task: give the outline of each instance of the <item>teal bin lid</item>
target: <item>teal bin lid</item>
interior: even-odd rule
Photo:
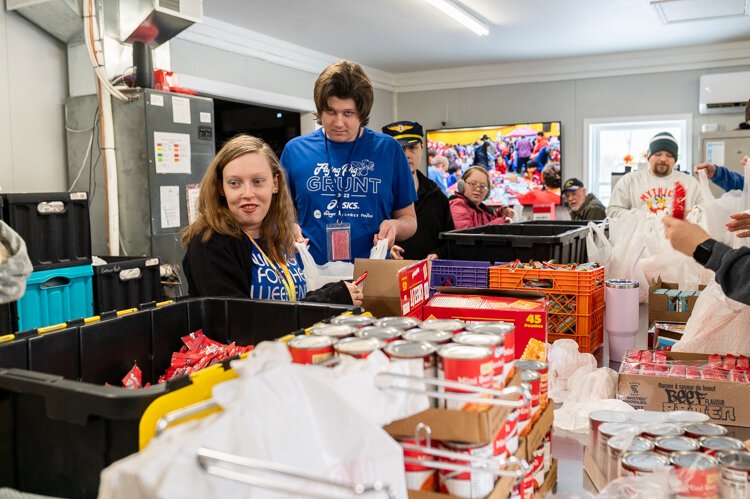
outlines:
[[[27,280],[27,285],[41,284],[49,280],[49,279],[62,277],[72,279],[93,276],[93,269],[92,265],[76,265],[76,266],[57,268],[33,272],[31,274]]]

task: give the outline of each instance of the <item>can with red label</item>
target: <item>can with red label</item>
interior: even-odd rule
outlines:
[[[700,445],[698,441],[692,438],[683,436],[669,436],[665,437],[658,437],[653,440],[656,452],[668,455],[677,452],[685,452],[690,451],[694,452],[700,450]]]
[[[352,336],[356,328],[348,325],[326,324],[311,327],[310,333],[311,335],[320,336],[327,336],[335,339],[339,339]]]
[[[508,453],[507,442],[507,435],[508,427],[503,423],[500,427],[493,440],[493,456],[505,457]]]
[[[437,470],[419,464],[405,463],[405,469],[407,489],[423,491],[436,491],[438,487]],[[434,459],[430,454],[414,450],[403,449],[404,458],[410,458],[428,460]],[[398,438],[399,443],[416,444],[415,439],[406,439]],[[425,442],[419,442],[419,445],[425,445]]]
[[[493,387],[501,389],[505,386],[505,378],[503,377],[504,369],[504,355],[503,338],[497,335],[491,334],[468,332],[462,332],[455,335],[453,341],[459,344],[470,345],[483,346],[491,350],[493,357]]]
[[[380,327],[391,327],[403,330],[407,330],[419,327],[422,322],[412,317],[391,316],[393,317],[384,317],[379,319],[375,322],[375,326]]]
[[[746,450],[743,442],[735,438],[726,436],[718,436],[716,437],[703,437],[699,439],[701,450],[708,455],[716,456],[722,452],[741,450]]]
[[[597,460],[596,463],[600,470],[605,470],[607,467],[606,459],[607,459],[607,447],[609,439],[617,435],[627,435],[638,436],[639,432],[639,427],[630,423],[602,423],[598,429],[598,449],[595,455]]]
[[[506,380],[510,377],[514,365],[515,357],[515,323],[498,321],[499,322],[472,322],[466,325],[466,330],[472,332],[495,334],[503,337],[504,353],[505,351],[504,362],[504,376]]]
[[[546,408],[548,401],[548,363],[535,360],[517,360],[515,366],[523,371],[530,370],[539,372],[540,376],[540,403],[542,411]]]
[[[398,340],[387,344],[384,348],[384,352],[389,358],[396,359],[414,359],[421,358],[424,362],[424,376],[433,378],[437,377],[437,370],[435,354],[437,346],[428,342],[421,342],[402,340]]]
[[[671,455],[670,460],[677,476],[682,485],[682,490],[676,494],[675,499],[690,498],[700,498],[719,499],[719,463],[714,457],[698,452],[677,452]]]
[[[492,388],[494,370],[493,366],[492,353],[488,348],[484,347],[451,343],[439,347],[437,351],[438,363],[438,378],[486,388]],[[478,412],[487,409],[487,405],[447,399],[444,403],[445,409],[460,410],[471,412]],[[441,388],[440,391],[466,393],[466,391],[452,388]]]
[[[696,424],[691,424],[684,427],[685,435],[692,438],[698,438],[716,436],[723,436],[727,434],[728,430],[724,427],[720,425],[712,423],[694,423]]]
[[[490,494],[494,487],[494,476],[489,473],[480,471],[464,472],[452,472],[439,470],[441,491],[457,497],[468,498],[484,497]],[[473,444],[453,442],[443,442],[442,447],[449,451],[461,453],[470,456],[476,456],[488,458],[493,457],[493,444]],[[471,464],[467,461],[455,460],[447,458],[440,458],[443,461],[466,466]]]
[[[337,354],[342,355],[348,355],[359,359],[363,359],[369,356],[373,351],[382,349],[386,344],[383,340],[376,338],[367,338],[351,337],[341,339],[334,344],[334,348]]]
[[[522,383],[528,383],[531,389],[532,403],[532,413],[536,413],[540,408],[541,375],[536,371],[521,371],[521,379]]]
[[[330,323],[334,325],[347,325],[356,328],[374,325],[375,318],[365,315],[342,315],[331,319]]]
[[[659,437],[674,436],[680,436],[684,435],[684,431],[681,426],[671,423],[653,423],[651,424],[647,424],[642,427],[642,435],[648,438],[654,439]]]
[[[540,441],[540,445],[533,451],[530,464],[531,466],[531,470],[534,482],[534,489],[536,492],[540,488],[544,481],[544,462],[545,458],[544,453],[544,443]]]
[[[604,423],[624,423],[630,421],[627,413],[619,411],[607,410],[598,410],[596,411],[592,411],[589,415],[589,424],[588,447],[595,462],[599,462],[598,454],[599,454],[598,431],[600,425]]]
[[[404,332],[402,338],[409,341],[425,341],[438,345],[452,342],[453,334],[449,332],[432,329],[415,328]]]
[[[653,474],[653,473],[666,470],[670,467],[670,462],[667,456],[653,452],[625,452],[621,458],[621,476],[641,476]]]
[[[355,331],[354,335],[361,338],[379,338],[386,342],[390,342],[398,340],[401,338],[402,330],[392,327],[366,326]]]
[[[509,455],[515,455],[519,446],[519,423],[520,411],[517,407],[509,413],[503,425],[506,440],[505,441],[507,451]]]
[[[433,329],[455,333],[462,331],[465,327],[465,322],[458,319],[430,319],[423,321],[421,327],[424,329]]]
[[[607,465],[602,471],[606,477],[608,482],[616,479],[621,475],[620,462],[622,455],[626,452],[645,452],[654,450],[654,445],[652,441],[643,437],[622,434],[613,436],[609,439],[607,445],[607,455],[606,459]]]
[[[299,364],[315,364],[323,361],[333,356],[334,350],[334,339],[328,336],[298,335],[287,343],[293,362]]]
[[[731,451],[719,454],[718,459],[720,470],[720,497],[723,499],[747,499],[750,495],[750,452],[744,451]]]
[[[526,383],[521,383],[522,394],[520,394],[518,399],[521,404],[517,409],[518,413],[517,423],[518,435],[521,436],[525,435],[529,426],[531,420],[532,406],[532,397],[531,393],[532,387]]]
[[[517,480],[514,484],[510,494],[509,499],[532,499],[534,494],[534,480],[530,467],[528,471],[523,477],[517,479]]]

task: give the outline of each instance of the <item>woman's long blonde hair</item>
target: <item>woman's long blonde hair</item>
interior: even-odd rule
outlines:
[[[198,215],[196,220],[183,230],[181,242],[186,247],[194,237],[201,237],[203,242],[207,242],[215,233],[238,238],[242,236],[242,230],[228,208],[223,192],[223,171],[228,163],[246,154],[258,153],[263,155],[271,168],[273,177],[278,180],[278,192],[273,195],[268,212],[261,225],[260,238],[264,243],[264,248],[269,257],[277,262],[284,262],[287,256],[294,255],[294,226],[296,218],[284,171],[275,153],[263,140],[249,135],[240,134],[227,141],[210,164],[201,181],[198,205]]]

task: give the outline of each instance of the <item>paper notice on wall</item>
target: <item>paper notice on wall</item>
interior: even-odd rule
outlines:
[[[200,122],[203,123],[211,123],[211,113],[207,112],[200,112],[199,116],[200,118]]]
[[[192,224],[196,220],[198,213],[198,203],[199,195],[200,191],[199,184],[187,184],[185,187],[186,191],[187,211],[187,219],[188,225]]]
[[[190,101],[188,98],[182,97],[178,97],[172,96],[172,103],[173,119],[174,123],[191,124]]]
[[[182,173],[191,173],[191,161],[190,138],[189,134],[160,132],[154,132],[154,142],[155,166],[157,174]]]
[[[160,186],[160,197],[161,229],[181,227],[180,226],[179,193],[179,186]]]
[[[725,165],[725,145],[724,141],[708,141],[705,143],[706,153],[706,162],[721,166]]]

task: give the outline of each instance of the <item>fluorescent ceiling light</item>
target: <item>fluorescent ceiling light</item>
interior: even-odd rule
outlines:
[[[463,25],[481,37],[489,34],[489,29],[484,23],[458,5],[452,0],[425,0],[430,4],[437,8],[450,17]]]

